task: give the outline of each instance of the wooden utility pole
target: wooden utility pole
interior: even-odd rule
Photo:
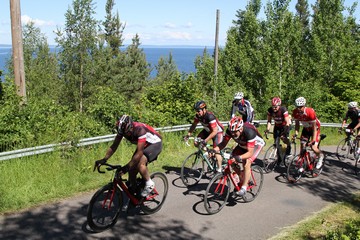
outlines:
[[[22,34],[21,17],[20,4],[20,0],[10,0],[11,23],[12,41],[13,62],[14,66],[14,71],[15,83],[17,87],[17,93],[22,99],[23,103],[27,102],[26,101],[26,92],[25,81],[24,62],[23,49]]]
[[[219,29],[219,25],[220,11],[221,10],[217,9],[216,14],[216,25],[215,42],[214,59],[214,94],[213,99],[214,97],[214,103],[216,103],[216,93],[217,81],[217,77],[218,59],[218,41]]]

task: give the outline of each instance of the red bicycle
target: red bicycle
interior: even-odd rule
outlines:
[[[288,182],[293,183],[295,183],[299,181],[303,176],[308,175],[313,176],[311,177],[316,177],[320,175],[323,169],[324,164],[322,164],[321,168],[317,169],[316,166],[318,159],[316,156],[312,156],[310,150],[312,146],[312,145],[309,144],[309,139],[305,140],[307,141],[305,145],[300,154],[294,157],[290,163],[287,170],[287,178]],[[319,148],[321,142],[326,136],[325,134],[321,134],[320,136],[320,140],[318,146]]]
[[[152,214],[160,210],[166,198],[168,190],[168,181],[166,176],[164,173],[158,172],[151,174],[151,180],[155,183],[155,187],[147,197],[142,197],[140,193],[146,182],[142,178],[138,178],[136,189],[133,191],[128,188],[125,182],[126,180],[122,178],[121,165],[111,165],[106,163],[102,165],[107,166],[106,170],[111,171],[115,170],[114,176],[113,176],[111,181],[96,192],[91,199],[87,211],[87,221],[90,228],[95,231],[103,231],[115,225],[122,210],[126,213],[128,212],[130,206],[139,207],[146,214]],[[101,165],[97,167],[98,173],[106,173],[100,170]],[[126,195],[128,201],[124,200]],[[129,207],[125,205],[129,203]]]
[[[210,214],[214,214],[220,211],[224,207],[227,202],[231,189],[231,182],[235,192],[239,191],[242,185],[243,181],[241,178],[237,180],[237,176],[242,176],[243,172],[240,168],[241,166],[236,163],[235,159],[231,158],[227,162],[225,168],[222,173],[218,173],[212,178],[207,187],[205,194],[204,202],[206,211]],[[251,165],[251,176],[248,185],[247,191],[245,195],[241,197],[245,202],[251,202],[257,197],[261,190],[263,183],[263,171],[261,167],[257,165]],[[238,197],[235,193],[233,197]]]

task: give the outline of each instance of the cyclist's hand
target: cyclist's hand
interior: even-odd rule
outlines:
[[[186,134],[183,138],[183,139],[186,143],[189,139],[189,136],[187,135]]]
[[[199,143],[200,148],[205,149],[207,144],[206,143],[204,139],[202,139]]]
[[[93,170],[94,172],[96,168],[106,163],[107,160],[105,159],[101,159],[96,161],[95,160],[94,170]]]
[[[308,144],[308,146],[312,146],[315,145],[316,142],[313,140],[314,141],[310,141]]]
[[[265,129],[264,134],[268,140],[268,138],[269,130],[266,130]]]

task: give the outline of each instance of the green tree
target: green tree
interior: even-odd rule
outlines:
[[[95,68],[93,59],[93,55],[97,48],[97,39],[99,27],[99,23],[93,17],[95,13],[94,6],[92,0],[74,0],[71,8],[68,9],[65,15],[66,20],[64,32],[58,29],[56,33],[57,34],[56,41],[60,48],[59,56],[61,65],[61,77],[65,84],[64,95],[63,99],[66,104],[72,108],[82,112],[84,100],[91,94],[87,85],[91,85]]]

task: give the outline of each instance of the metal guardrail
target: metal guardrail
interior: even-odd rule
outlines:
[[[5,152],[0,152],[0,161],[34,155],[41,154],[54,151],[60,149],[67,148],[73,146],[79,147],[84,146],[96,144],[104,142],[110,142],[114,140],[116,134],[107,135],[82,139],[76,144],[74,144],[71,142],[67,142],[56,144],[52,144],[22,149]],[[156,128],[154,129],[160,132],[168,132],[185,131],[190,128],[191,124],[185,124],[187,125],[167,126],[169,127]],[[321,126],[324,127],[341,127],[341,123],[322,123]],[[256,120],[261,125],[267,124],[267,120]],[[225,126],[228,126],[228,121],[224,122],[220,122]],[[203,128],[200,124],[195,128]]]

